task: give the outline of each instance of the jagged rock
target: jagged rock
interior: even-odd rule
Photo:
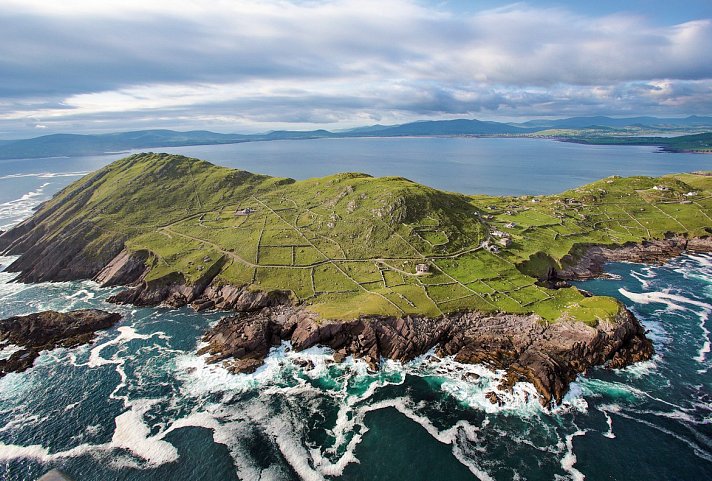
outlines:
[[[210,353],[209,362],[216,362],[231,358],[239,360],[237,371],[244,372],[244,367],[256,368],[268,354],[271,347],[279,344],[283,340],[289,340],[295,350],[300,351],[316,345],[328,346],[335,350],[335,361],[340,362],[349,354],[366,361],[371,369],[377,369],[382,358],[408,361],[436,347],[440,356],[454,356],[457,361],[465,363],[483,363],[494,369],[503,369],[508,373],[500,388],[509,389],[519,380],[531,381],[540,394],[542,405],[561,401],[572,381],[590,367],[605,364],[617,368],[652,357],[653,348],[635,317],[623,308],[614,322],[602,322],[594,328],[579,322],[560,321],[552,324],[543,323],[537,316],[500,314],[464,313],[434,319],[425,317],[383,318],[373,317],[341,322],[322,321],[314,314],[298,307],[284,306],[224,318],[203,337],[208,344],[199,354]]]
[[[490,391],[485,394],[485,397],[493,404],[495,404],[499,406],[503,406],[504,404],[503,400],[500,397],[500,396],[493,391]]]
[[[146,262],[149,256],[148,251],[143,251],[135,252],[124,249],[101,270],[93,279],[104,287],[123,285],[130,285],[136,283],[146,274],[147,270]]]
[[[604,266],[606,262],[627,262],[657,264],[662,264],[686,251],[699,252],[712,252],[712,237],[698,237],[689,239],[681,236],[675,236],[662,240],[651,240],[640,243],[632,243],[621,246],[606,247],[594,245],[588,246],[576,253],[565,256],[562,260],[563,268],[550,272],[550,278],[560,280],[588,279],[602,276],[604,272]]]
[[[96,331],[110,327],[121,319],[122,315],[94,309],[87,309],[62,313],[54,311],[46,311],[23,316],[15,316],[0,321],[0,342],[24,347],[15,352],[7,360],[0,360],[0,377],[10,372],[21,372],[31,367],[41,351],[60,347],[72,347],[92,341]]]

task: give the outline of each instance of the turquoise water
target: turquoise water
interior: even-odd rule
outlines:
[[[712,255],[678,257],[663,268],[620,263],[608,266],[617,279],[588,281],[581,286],[596,293],[616,296],[632,308],[648,329],[657,353],[653,360],[617,372],[596,368],[576,382],[562,407],[550,412],[540,408],[532,385],[519,383],[503,407],[494,407],[483,395],[497,385],[502,374],[427,356],[406,365],[386,362],[378,374],[369,374],[364,364],[350,359],[343,365],[330,364],[331,352],[322,348],[294,354],[286,344],[273,351],[265,366],[252,375],[233,375],[195,355],[202,334],[222,313],[197,314],[189,310],[137,309],[103,302],[113,291],[88,282],[25,285],[12,283],[12,274],[0,272],[0,318],[47,309],[101,308],[123,312],[124,321],[101,334],[93,345],[42,354],[33,370],[0,378],[0,480],[33,480],[54,466],[62,469],[79,481],[142,480],[268,480],[272,479],[415,480],[697,480],[712,479],[712,356],[710,352],[712,300]],[[400,174],[414,161],[408,177],[450,190],[494,192],[509,185],[510,191],[552,192],[614,173],[654,174],[703,168],[709,157],[662,153],[636,148],[596,148],[548,142],[528,144],[516,139],[369,139],[363,148],[353,138],[333,163],[322,158],[341,141],[303,141],[280,144],[323,153],[302,162],[276,164],[259,149],[274,150],[280,143],[171,149],[236,167],[299,178],[346,170],[364,170],[377,175]],[[10,225],[29,215],[36,204],[81,175],[120,156],[0,162],[0,225]],[[560,168],[562,177],[540,175],[540,170]],[[527,164],[537,154],[546,158],[517,170],[510,167]],[[314,369],[299,368],[304,357],[314,362]],[[473,149],[490,153],[477,158],[466,153]],[[438,151],[437,164],[424,160]],[[1,267],[13,259],[0,258]],[[368,153],[381,152],[365,162]]]

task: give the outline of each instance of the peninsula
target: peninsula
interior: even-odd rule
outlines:
[[[32,217],[0,236],[0,251],[19,256],[7,269],[18,273],[17,282],[36,282],[93,279],[105,286],[127,286],[111,302],[239,311],[225,318],[205,335],[210,360],[241,372],[257,369],[272,346],[289,339],[296,350],[319,344],[333,347],[337,361],[350,354],[364,359],[375,369],[382,357],[406,361],[434,349],[438,355],[451,355],[463,362],[482,362],[508,371],[508,385],[525,379],[537,386],[543,404],[560,400],[576,375],[597,364],[618,367],[651,357],[653,347],[636,319],[616,299],[585,294],[565,281],[600,275],[605,260],[661,261],[687,250],[712,251],[712,176],[705,172],[659,177],[609,178],[556,195],[515,197],[471,196],[439,191],[399,177],[375,178],[356,172],[299,181],[224,168],[181,156],[147,153],[124,158],[75,182],[40,207]]]

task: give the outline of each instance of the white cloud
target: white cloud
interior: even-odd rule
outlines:
[[[676,25],[654,25],[642,17],[621,16],[589,17],[561,8],[541,9],[522,4],[462,15],[408,0],[272,1],[221,0],[211,2],[126,0],[121,2],[4,0],[0,18],[0,116],[3,126],[32,117],[49,126],[107,123],[140,122],[180,117],[196,124],[209,118],[226,124],[237,117],[246,125],[262,126],[281,118],[283,122],[344,124],[372,119],[408,119],[423,116],[457,116],[483,112],[489,115],[551,115],[575,113],[699,113],[712,107],[709,94],[712,75],[712,21],[701,19]]]

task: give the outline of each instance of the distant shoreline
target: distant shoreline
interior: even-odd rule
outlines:
[[[710,144],[699,149],[681,148],[676,148],[670,144],[678,139],[691,136],[665,137],[590,137],[540,136],[528,134],[434,134],[412,135],[335,135],[309,137],[236,139],[232,141],[169,143],[159,143],[154,145],[120,148],[115,148],[111,150],[90,150],[47,155],[38,154],[14,155],[4,155],[2,146],[0,146],[0,160],[14,160],[63,158],[108,155],[128,155],[133,152],[151,149],[189,147],[231,145],[245,143],[304,140],[377,139],[462,138],[490,138],[544,140],[585,145],[640,146],[658,147],[660,153],[679,153],[712,154],[712,133],[698,134],[710,137]]]

